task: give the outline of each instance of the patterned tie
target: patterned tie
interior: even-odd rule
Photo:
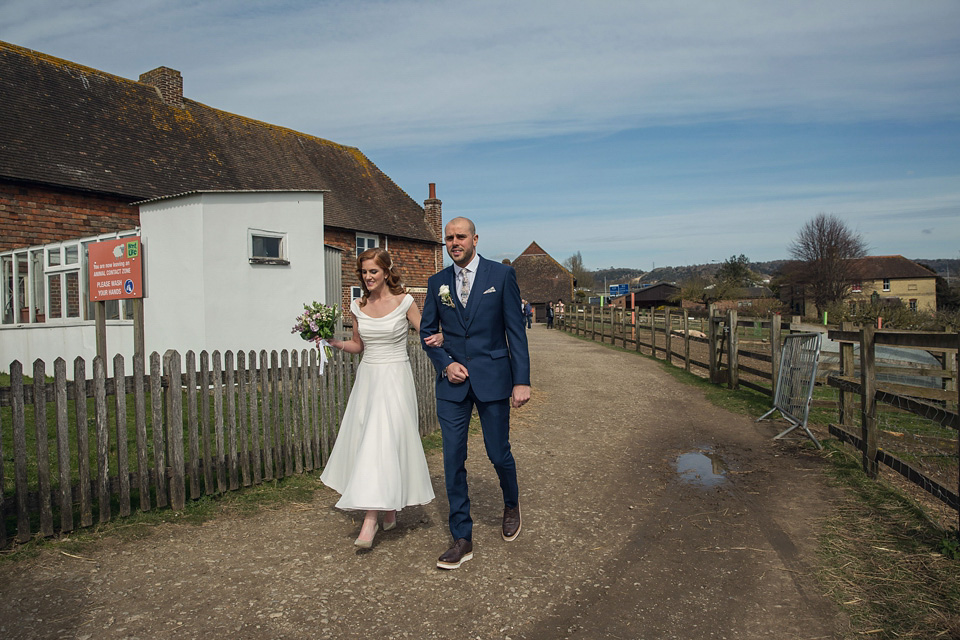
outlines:
[[[470,291],[469,273],[469,269],[462,269],[461,274],[462,278],[460,294],[460,299],[463,306],[466,307]]]

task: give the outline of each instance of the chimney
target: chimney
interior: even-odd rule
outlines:
[[[182,109],[184,107],[183,98],[183,80],[180,72],[176,70],[165,67],[159,67],[140,75],[139,82],[150,85],[156,88],[164,104],[177,107]]]
[[[426,222],[429,228],[433,230],[438,242],[443,244],[442,203],[436,196],[436,187],[435,183],[429,183],[429,198],[424,201],[424,213]],[[443,260],[443,251],[441,246],[435,247],[435,268],[438,272],[442,266]]]

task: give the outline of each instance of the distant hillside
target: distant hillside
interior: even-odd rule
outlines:
[[[699,277],[712,279],[722,263],[711,263],[676,267],[658,267],[648,272],[639,269],[617,268],[600,269],[592,272],[597,288],[602,288],[604,284],[626,283],[636,278],[643,284],[650,284],[662,281],[680,283]],[[940,276],[955,281],[960,279],[960,259],[910,259],[915,262],[929,266]],[[749,268],[764,279],[773,278],[788,260],[774,260],[761,262],[751,262]]]
[[[925,265],[933,269],[940,276],[948,279],[951,281],[956,281],[960,275],[960,259],[931,259],[911,258],[914,262]]]
[[[610,268],[596,270],[591,272],[596,283],[601,287],[605,280],[610,284],[626,282],[632,279],[643,275],[645,273],[642,269],[619,268],[610,267]]]

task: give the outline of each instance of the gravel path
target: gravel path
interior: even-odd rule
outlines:
[[[200,526],[165,524],[144,540],[102,539],[76,559],[48,550],[36,558],[0,566],[0,638],[158,638],[168,637],[307,638],[831,638],[846,628],[834,605],[819,593],[814,577],[818,524],[832,513],[835,494],[823,478],[821,460],[793,444],[771,440],[778,426],[721,411],[705,401],[701,393],[674,381],[655,362],[535,326],[530,332],[535,398],[515,414],[511,438],[519,469],[524,530],[513,544],[499,539],[500,500],[498,482],[478,436],[471,440],[468,470],[473,505],[475,558],[454,572],[436,570],[435,559],[449,544],[440,454],[428,458],[438,499],[428,506],[404,510],[397,530],[379,534],[373,551],[359,553],[352,545],[360,520],[333,509],[337,494],[323,488],[310,504],[286,506],[244,517],[219,517]],[[701,469],[720,483],[709,488],[677,470],[678,456],[716,464]]]

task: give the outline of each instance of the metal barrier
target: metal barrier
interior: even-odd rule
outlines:
[[[774,395],[773,408],[758,419],[757,423],[778,410],[792,426],[775,436],[775,440],[783,437],[798,427],[802,429],[818,448],[822,446],[806,425],[812,398],[821,345],[821,335],[817,333],[799,333],[786,336],[782,347],[780,368]]]

